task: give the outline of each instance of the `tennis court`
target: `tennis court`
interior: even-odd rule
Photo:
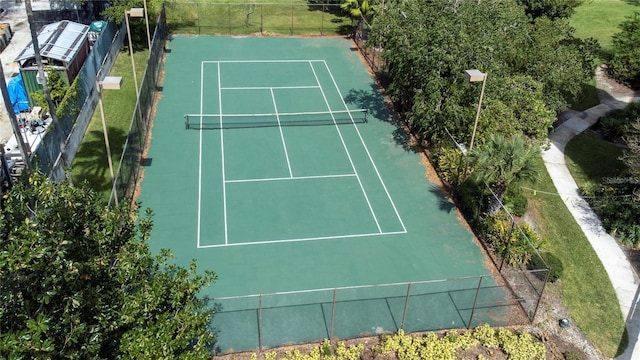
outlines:
[[[404,329],[423,330],[462,327],[480,322],[501,323],[509,310],[499,303],[508,296],[497,286],[471,233],[460,223],[453,206],[427,178],[419,155],[406,150],[396,133],[381,93],[349,41],[339,38],[284,38],[174,37],[168,42],[164,84],[156,112],[140,200],[155,212],[152,249],[170,248],[184,266],[195,257],[200,267],[216,271],[220,280],[204,293],[219,310],[213,321],[220,351],[245,350],[334,337],[343,338]]]

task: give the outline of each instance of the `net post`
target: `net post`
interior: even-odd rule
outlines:
[[[186,114],[184,115],[185,123],[185,129],[189,129],[189,119],[188,114]]]
[[[367,123],[368,121],[368,109],[364,109],[364,122]]]

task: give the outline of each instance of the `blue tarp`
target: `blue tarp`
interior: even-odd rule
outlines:
[[[19,114],[20,112],[29,110],[30,107],[27,95],[22,79],[20,74],[10,80],[7,86],[8,91],[12,106],[15,114]]]

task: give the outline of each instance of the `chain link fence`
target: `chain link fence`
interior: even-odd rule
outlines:
[[[139,95],[133,113],[128,134],[126,139],[109,201],[109,205],[134,199],[135,190],[140,178],[142,167],[145,163],[144,153],[153,114],[152,114],[156,93],[158,91],[161,74],[164,51],[164,43],[168,36],[168,32],[166,20],[166,11],[163,6],[158,17],[152,40],[152,43],[142,81],[140,85]]]
[[[367,46],[366,42],[368,41],[371,28],[370,24],[361,16],[356,26],[353,37],[356,44],[362,55],[366,60],[368,64],[376,74],[380,75],[385,65],[384,59],[381,56],[382,47]]]
[[[183,34],[210,35],[245,35],[249,34],[258,35],[278,34],[283,35],[313,35],[350,34],[352,21],[344,15],[339,4],[292,4],[270,3],[213,3],[191,2],[165,2],[167,22],[172,33]]]
[[[55,180],[61,180],[65,178],[65,168],[69,167],[78,149],[90,121],[98,99],[95,89],[96,79],[99,73],[107,74],[115,61],[118,52],[122,45],[125,32],[122,27],[109,22],[102,31],[94,44],[75,81],[76,92],[75,97],[71,101],[74,105],[63,116],[59,116],[57,121],[46,134],[36,152],[37,159],[36,163],[41,170]]]
[[[231,351],[261,350],[286,344],[305,343],[329,339],[345,339],[393,333],[403,328],[406,332],[429,331],[457,328],[470,328],[486,323],[493,326],[520,325],[528,323],[530,319],[522,307],[524,300],[505,289],[504,284],[497,283],[493,275],[456,278],[437,280],[308,290],[211,299],[216,309],[213,322],[218,332],[215,350],[220,353]]]

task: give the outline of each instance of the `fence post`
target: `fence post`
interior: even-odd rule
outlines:
[[[334,323],[335,315],[336,299],[336,295],[337,289],[335,288],[334,287],[333,294],[332,312],[331,319],[330,334],[329,339],[331,340],[333,337]]]
[[[538,295],[538,299],[537,299],[535,308],[529,319],[530,319],[530,323],[533,323],[534,320],[541,301],[542,295],[543,294],[549,279],[551,269],[547,268],[545,279],[541,290]],[[532,273],[531,271],[530,274]]]
[[[258,348],[261,353],[262,349],[262,339],[261,335],[262,325],[262,294],[259,295],[259,300],[258,319],[258,336],[259,346]]]
[[[229,3],[228,6],[228,25],[229,35],[233,34],[232,33],[231,26],[231,3]]]
[[[291,8],[291,20],[290,35],[293,35],[294,19],[294,6],[292,3]]]
[[[477,303],[478,298],[480,289],[481,287],[483,276],[480,276],[480,277],[476,291],[476,292],[472,309],[470,316],[468,326],[467,324],[467,329],[470,329],[472,326],[472,322]]]
[[[407,291],[403,313],[402,321],[401,325],[401,329],[405,330],[404,329],[405,325],[405,321],[407,312],[409,299],[410,295],[411,286],[411,282],[409,282],[407,287]]]
[[[509,232],[507,238],[505,242],[506,244],[504,252],[503,251],[501,262],[498,270],[501,272],[504,264],[505,260],[509,253],[508,251],[509,249],[510,239],[514,229],[515,225],[515,221],[512,217],[511,220],[511,224]]]
[[[324,35],[324,27],[325,9],[325,5],[323,2],[322,6],[322,10],[321,27],[321,35]]]
[[[263,13],[263,9],[264,5],[262,4],[260,4],[260,31],[261,35],[263,35],[264,29]]]

